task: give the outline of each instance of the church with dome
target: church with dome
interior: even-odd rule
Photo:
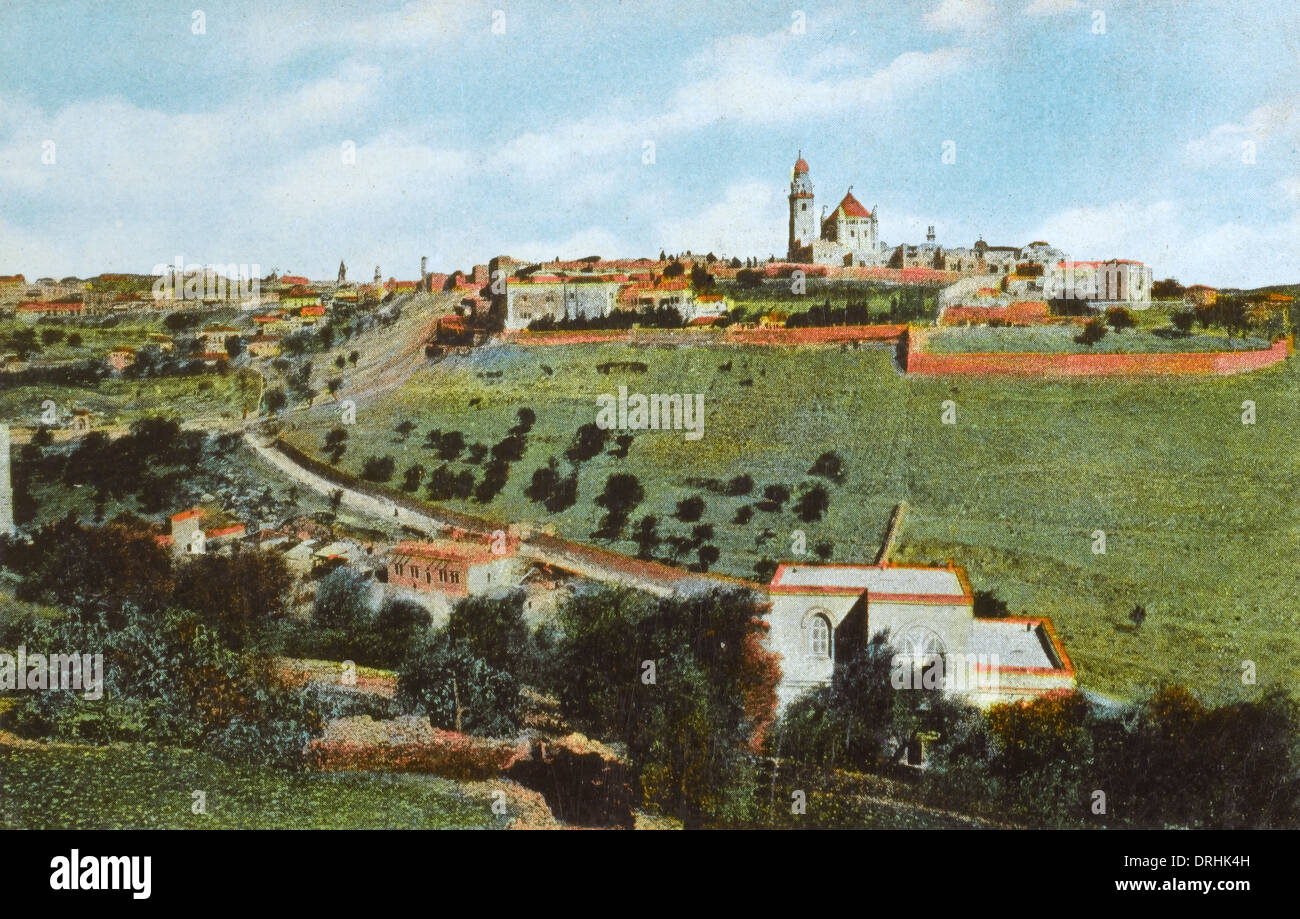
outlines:
[[[874,207],[870,211],[853,196],[852,185],[832,211],[823,206],[821,217],[817,214],[809,166],[800,153],[792,174],[789,197],[789,220],[788,261],[800,263],[845,266],[870,266],[886,264],[888,254],[878,237],[878,215]]]

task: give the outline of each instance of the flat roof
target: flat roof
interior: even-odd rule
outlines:
[[[916,566],[836,565],[798,564],[784,563],[779,566],[770,586],[771,591],[777,593],[824,592],[854,593],[865,591],[874,594],[937,597],[964,597],[966,592],[962,579],[955,568],[940,568]]]
[[[1000,669],[1014,668],[1045,669],[1049,670],[1064,669],[1063,662],[1059,659],[1048,632],[1040,620],[1011,619],[997,620],[975,619],[968,653],[982,655],[997,656]]]

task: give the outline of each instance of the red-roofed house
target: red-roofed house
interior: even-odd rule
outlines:
[[[304,285],[296,285],[288,291],[281,294],[280,303],[285,309],[299,309],[320,304],[320,295],[315,291]]]
[[[422,592],[435,592],[451,597],[477,596],[511,584],[510,579],[515,567],[513,546],[506,544],[501,552],[495,552],[492,548],[470,543],[446,541],[434,542],[404,541],[391,551],[388,563],[388,581],[393,585]]]

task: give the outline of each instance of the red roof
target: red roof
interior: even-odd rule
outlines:
[[[301,284],[296,284],[285,296],[292,298],[297,297],[313,297],[317,296],[316,292]]]
[[[302,308],[300,312],[300,316],[320,316],[325,314],[326,308],[322,305],[310,305]]]
[[[846,216],[851,217],[867,218],[871,217],[871,213],[848,191],[838,206],[838,210],[843,212]]]
[[[172,522],[179,522],[194,518],[201,518],[205,513],[200,509],[192,509],[172,515],[170,518]]]
[[[794,170],[796,174],[807,174],[809,171],[809,164],[800,156],[795,165]]]
[[[470,544],[439,544],[404,541],[393,550],[393,555],[408,558],[419,558],[443,561],[461,561],[473,564],[485,563],[492,560],[495,556],[490,550]]]
[[[300,276],[293,276],[287,275],[279,278],[279,283],[293,285],[306,285],[310,283],[308,278]]]

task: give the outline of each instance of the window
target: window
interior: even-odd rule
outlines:
[[[807,208],[807,204],[806,202],[801,204],[801,210],[806,212]]]
[[[829,623],[825,617],[819,615],[814,617],[809,624],[809,650],[812,655],[818,657],[830,657],[830,628]]]

